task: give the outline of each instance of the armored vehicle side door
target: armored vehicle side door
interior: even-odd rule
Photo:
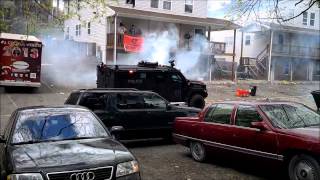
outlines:
[[[178,73],[173,72],[169,72],[167,75],[167,81],[166,86],[167,94],[166,98],[171,102],[180,102],[184,101],[185,91],[186,83],[184,77],[183,77]]]

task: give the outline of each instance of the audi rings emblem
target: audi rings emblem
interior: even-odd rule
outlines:
[[[78,173],[74,173],[70,175],[70,180],[94,180],[95,178],[95,174],[92,172],[82,172]]]

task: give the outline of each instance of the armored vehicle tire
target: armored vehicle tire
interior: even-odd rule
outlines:
[[[200,94],[196,94],[192,96],[189,102],[189,106],[200,108],[202,109],[205,105],[205,102],[203,96],[199,95]]]

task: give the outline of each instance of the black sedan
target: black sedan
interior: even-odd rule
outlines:
[[[140,176],[138,164],[133,155],[120,143],[113,139],[99,119],[88,109],[75,106],[63,106],[61,107],[30,107],[17,109],[12,115],[6,129],[0,140],[0,169],[1,175],[0,179],[17,180],[96,180],[119,179],[140,179]]]

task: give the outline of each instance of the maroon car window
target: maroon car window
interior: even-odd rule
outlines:
[[[211,118],[207,118],[207,122],[211,122],[223,124],[230,124],[230,119],[234,106],[235,105],[229,104],[218,104],[215,109],[214,109],[212,113]]]
[[[205,115],[204,121],[207,122],[211,122],[211,119],[216,106],[217,105],[211,105],[208,109]]]
[[[246,105],[239,105],[237,109],[236,121],[236,125],[245,127],[249,127],[251,126],[251,122],[261,121],[262,120],[260,116],[255,107]]]
[[[285,110],[287,114],[290,121],[287,124],[288,127],[295,128],[305,127],[314,126],[319,126],[320,124],[320,115],[313,111],[302,105],[283,105],[283,107]]]
[[[282,106],[283,105],[276,104],[274,105],[262,105],[260,106],[261,108],[271,121],[273,125],[274,126],[280,128],[285,128],[283,122],[288,122],[289,120],[287,115]]]

